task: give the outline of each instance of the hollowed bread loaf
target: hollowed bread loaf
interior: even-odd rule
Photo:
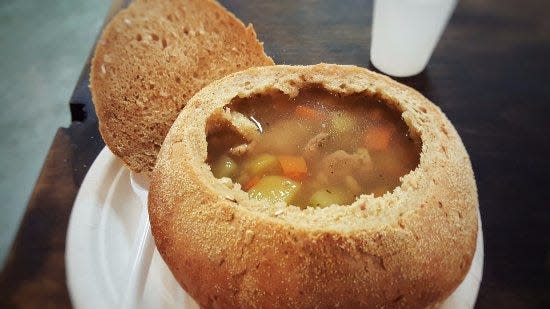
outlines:
[[[468,271],[476,247],[478,199],[474,177],[468,155],[455,129],[440,109],[416,91],[389,78],[355,66],[320,64],[311,66],[276,66],[256,68],[233,74],[212,83],[194,95],[173,124],[161,149],[152,178],[149,199],[149,210],[152,229],[157,248],[180,284],[200,305],[206,308],[249,307],[266,308],[360,307],[371,308],[420,308],[440,303],[458,286]],[[353,94],[378,95],[400,112],[411,133],[417,134],[422,143],[419,164],[414,170],[402,177],[400,186],[382,196],[362,195],[351,205],[334,205],[323,208],[310,207],[303,209],[282,203],[273,204],[249,198],[248,194],[226,178],[218,179],[213,176],[207,163],[207,134],[215,124],[217,114],[235,98],[244,98],[268,92],[281,92],[293,97],[301,90],[313,85],[342,96]]]

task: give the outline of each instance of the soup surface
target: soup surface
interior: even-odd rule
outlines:
[[[238,183],[252,198],[274,202],[281,201],[301,207],[325,207],[333,204],[350,205],[360,194],[372,194],[379,196],[393,189],[400,184],[400,178],[418,165],[421,143],[409,130],[398,112],[387,106],[380,97],[362,94],[339,96],[317,88],[303,89],[294,99],[278,93],[258,95],[250,98],[234,100],[215,120],[216,125],[208,131],[208,162],[211,166],[214,176],[218,178],[227,177]]]

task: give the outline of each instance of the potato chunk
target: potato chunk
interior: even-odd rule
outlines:
[[[249,196],[255,199],[268,201],[272,203],[280,202],[284,202],[288,204],[293,200],[300,188],[300,184],[299,183],[285,177],[277,176],[263,176],[259,181],[249,192]]]
[[[326,207],[334,204],[337,205],[344,205],[352,203],[356,197],[352,193],[347,190],[340,188],[327,188],[329,189],[324,189],[316,191],[310,198],[310,205],[316,207]]]

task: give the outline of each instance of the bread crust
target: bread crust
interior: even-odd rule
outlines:
[[[468,272],[476,248],[478,202],[475,181],[468,155],[455,129],[440,109],[416,91],[385,76],[354,66],[321,64],[310,66],[277,66],[249,69],[214,82],[196,94],[174,122],[162,147],[152,179],[149,197],[149,211],[152,230],[157,248],[180,284],[204,308],[248,307],[267,308],[355,307],[418,308],[434,305],[448,297]],[[318,85],[332,92],[344,95],[355,93],[377,93],[388,99],[402,114],[404,121],[417,132],[423,144],[418,167],[403,177],[400,186],[383,196],[363,195],[351,205],[301,209],[296,207],[253,200],[239,187],[215,178],[205,162],[207,153],[206,130],[207,118],[234,99],[275,90],[293,96],[307,85]]]
[[[160,0],[152,1],[136,0],[114,17],[105,28],[96,48],[91,64],[90,83],[92,96],[99,122],[100,133],[110,150],[135,172],[150,172],[154,166],[159,149],[172,123],[192,95],[212,81],[231,73],[255,66],[273,65],[272,59],[266,55],[251,25],[245,26],[242,22],[216,2],[208,0]]]

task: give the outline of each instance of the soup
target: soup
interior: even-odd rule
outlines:
[[[226,177],[240,184],[242,189],[252,198],[273,202],[282,202],[301,207],[325,207],[331,205],[350,205],[360,194],[373,194],[378,197],[400,185],[400,177],[408,173],[418,165],[421,143],[402,120],[399,112],[388,106],[380,97],[362,94],[340,96],[321,89],[312,88],[303,90],[293,98],[277,93],[265,94],[243,99],[236,99],[217,116],[208,136],[208,160],[215,178]]]

